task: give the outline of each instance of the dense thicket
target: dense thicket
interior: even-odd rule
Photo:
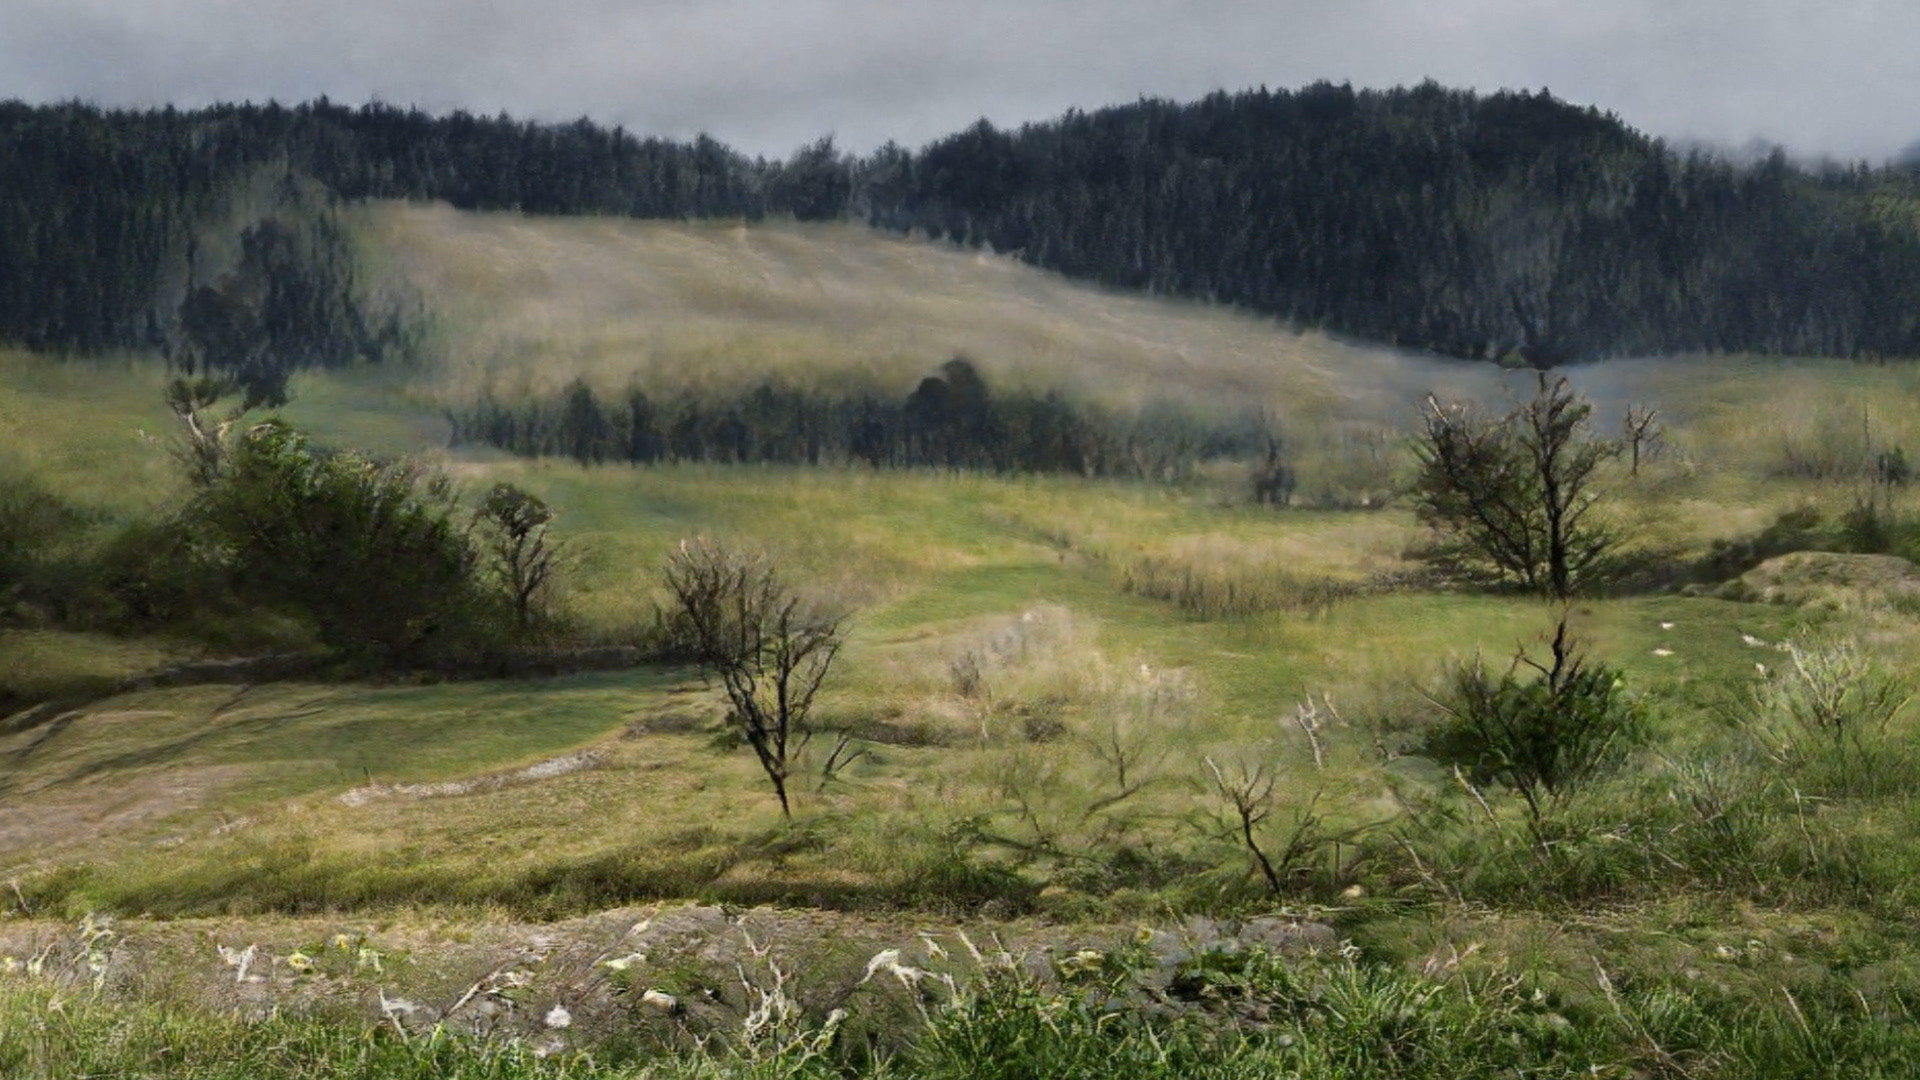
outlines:
[[[687,389],[649,392],[637,386],[609,399],[578,380],[557,398],[516,398],[512,405],[489,393],[469,410],[452,414],[455,442],[482,443],[527,456],[570,456],[581,462],[675,462],[828,464],[1178,480],[1205,459],[1250,457],[1268,445],[1270,434],[1255,414],[1213,423],[1174,406],[1158,405],[1124,416],[1052,393],[993,392],[969,360],[955,357],[905,395],[889,396],[877,390],[831,393],[769,382],[732,396]]]
[[[182,520],[205,559],[235,596],[251,606],[294,612],[313,627],[320,643],[346,654],[360,654],[388,663],[411,663],[449,646],[468,649],[486,636],[488,597],[480,587],[479,551],[466,529],[449,481],[411,465],[319,450],[297,429],[270,419],[247,427],[234,436],[220,472],[197,490]]]
[[[0,340],[68,350],[152,345],[176,335],[196,263],[192,240],[263,175],[308,178],[333,197],[441,199],[469,208],[665,217],[847,217],[1006,250],[1036,264],[1112,284],[1234,303],[1297,321],[1463,357],[1522,355],[1538,363],[1620,354],[1702,349],[1920,356],[1920,172],[1913,167],[1800,169],[1778,154],[1751,166],[1672,150],[1603,114],[1532,93],[1472,94],[1431,85],[1373,92],[1322,84],[1295,91],[1224,92],[1187,105],[1151,100],[1003,132],[984,122],[914,153],[892,145],[859,160],[821,140],[780,163],[744,157],[707,138],[676,144],[577,121],[563,126],[375,106],[221,106],[194,112],[104,112],[81,105],[0,107]],[[328,331],[355,352],[372,348],[347,318]]]

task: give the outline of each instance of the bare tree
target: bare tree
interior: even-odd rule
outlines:
[[[1251,468],[1249,477],[1255,502],[1284,508],[1290,505],[1296,482],[1295,470],[1285,456],[1285,439],[1274,419],[1263,408],[1258,414],[1266,445],[1265,462]]]
[[[795,758],[811,736],[807,717],[844,643],[844,617],[810,603],[784,581],[765,556],[743,552],[703,539],[683,542],[666,562],[663,578],[675,600],[676,612],[703,665],[718,677],[730,703],[729,723],[754,751],[779,800],[784,817],[792,818],[787,786]]]
[[[1660,423],[1658,410],[1646,405],[1630,405],[1623,420],[1622,433],[1630,455],[1630,475],[1637,476],[1642,460],[1651,460],[1660,451],[1665,427]]]
[[[544,500],[510,483],[495,483],[475,512],[475,520],[481,527],[497,573],[512,605],[516,631],[525,635],[537,611],[537,605],[554,580],[562,553],[560,544],[549,537],[548,531],[555,514]]]
[[[1617,444],[1590,435],[1591,406],[1571,391],[1565,379],[1551,380],[1542,372],[1534,397],[1503,416],[1490,416],[1463,404],[1444,404],[1429,395],[1415,449],[1419,470],[1414,489],[1417,512],[1423,521],[1456,537],[1459,552],[1497,575],[1564,601],[1592,579],[1618,542],[1618,535],[1590,515],[1597,502],[1601,467],[1620,452]]]
[[[1248,851],[1253,864],[1275,896],[1287,893],[1290,880],[1311,872],[1307,861],[1325,844],[1335,839],[1322,831],[1323,818],[1315,811],[1321,794],[1316,790],[1304,807],[1296,809],[1284,841],[1276,855],[1270,855],[1260,838],[1262,827],[1275,811],[1277,775],[1267,764],[1236,763],[1224,770],[1209,757],[1202,760],[1210,774],[1215,792],[1225,809],[1215,826],[1222,835],[1235,836]]]

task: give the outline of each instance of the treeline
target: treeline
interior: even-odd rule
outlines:
[[[526,456],[568,456],[584,464],[680,462],[861,465],[876,468],[935,468],[1002,473],[1047,473],[1168,481],[1184,479],[1203,460],[1251,457],[1277,444],[1256,414],[1212,423],[1184,409],[1162,403],[1125,416],[1050,392],[992,391],[970,360],[955,357],[905,395],[891,398],[876,391],[833,393],[769,383],[729,396],[692,389],[648,392],[637,386],[609,399],[579,380],[556,397],[508,405],[489,393],[468,410],[451,413],[454,442],[484,444]]]
[[[1683,350],[1742,350],[1863,356],[1920,355],[1920,168],[1799,168],[1778,154],[1750,166],[1673,150],[1604,114],[1533,93],[1474,94],[1435,86],[1367,92],[1322,83],[1300,90],[1221,93],[1187,104],[1151,100],[1004,131],[983,122],[916,152],[890,145],[859,159],[822,140],[779,162],[745,157],[707,138],[679,144],[580,122],[556,125],[370,105],[220,106],[192,112],[105,112],[82,105],[0,105],[0,337],[46,349],[145,347],[179,332],[178,304],[195,267],[194,238],[263,173],[340,198],[442,199],[464,208],[663,217],[843,217],[1007,251],[1041,266],[1110,284],[1232,303],[1298,322],[1463,357],[1523,357],[1536,363]]]
[[[1912,212],[1920,170],[1798,169],[1778,153],[1750,167],[1700,153],[1681,155],[1595,110],[1574,108],[1543,93],[1482,96],[1429,84],[1379,93],[1323,84],[1295,92],[1220,93],[1188,105],[1153,100],[1002,132],[983,122],[914,154],[885,150],[864,168],[869,221],[1012,251],[1039,265],[1125,287],[1226,301],[1307,323],[1460,357],[1522,356],[1536,363],[1696,349],[1863,356],[1920,355],[1920,229]]]
[[[847,201],[838,157],[825,151],[825,185],[818,193],[785,179],[783,169],[749,161],[708,139],[684,145],[632,137],[583,123],[558,127],[457,115],[442,118],[383,106],[349,109],[321,102],[300,106],[217,106],[195,111],[108,111],[77,103],[45,106],[0,101],[0,340],[50,352],[172,348],[236,370],[333,364],[399,347],[390,311],[368,310],[334,203],[359,198],[447,199],[459,206],[559,214],[608,213],[638,216],[758,216],[771,190],[785,207],[818,207],[817,217],[839,214]],[[197,295],[199,317],[182,309]],[[182,342],[203,328],[212,336]]]

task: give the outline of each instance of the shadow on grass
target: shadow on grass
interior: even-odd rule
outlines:
[[[1029,911],[1039,888],[1008,868],[976,859],[960,846],[907,846],[891,873],[883,875],[788,867],[786,858],[827,848],[831,838],[802,824],[728,837],[709,827],[688,829],[656,845],[599,852],[491,873],[464,865],[424,865],[399,852],[375,860],[321,849],[309,838],[294,838],[259,844],[218,861],[108,866],[81,863],[21,883],[24,901],[36,911],[140,913],[166,917],[275,914],[306,915],[430,906],[501,908],[522,919],[548,920],[637,903],[686,900],[746,906],[773,905],[847,911],[911,911],[964,915],[991,904],[997,913],[1012,915]]]

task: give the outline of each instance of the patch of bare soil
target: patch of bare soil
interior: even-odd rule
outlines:
[[[205,804],[214,794],[247,777],[249,766],[235,764],[139,770],[87,780],[14,797],[0,817],[0,858],[24,851],[43,857],[75,845],[98,840],[102,835],[128,832]]]
[[[372,784],[354,788],[339,795],[337,800],[348,806],[359,807],[380,799],[446,797],[494,791],[597,767],[604,762],[604,754],[599,750],[585,749],[517,769],[458,780],[428,783]]]

